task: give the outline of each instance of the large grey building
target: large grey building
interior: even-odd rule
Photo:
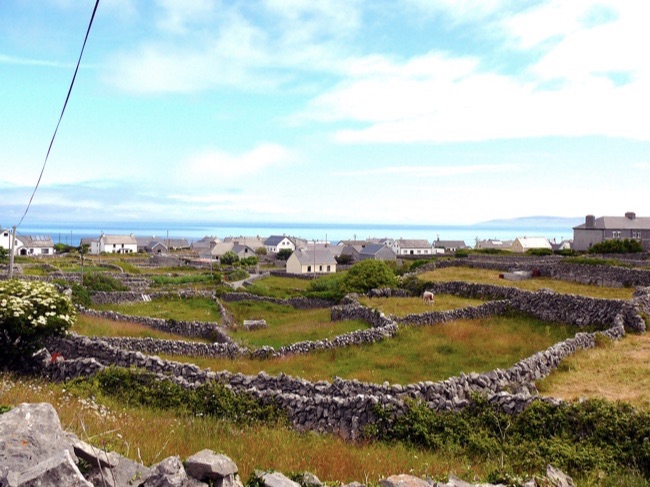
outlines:
[[[574,235],[573,242],[573,250],[586,251],[593,245],[611,239],[632,239],[639,240],[646,250],[650,250],[650,217],[637,217],[634,212],[628,212],[623,216],[605,216],[597,218],[592,215],[587,215],[584,223],[573,228]]]

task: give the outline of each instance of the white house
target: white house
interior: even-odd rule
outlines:
[[[398,239],[394,241],[392,249],[397,256],[408,255],[420,255],[424,256],[433,254],[432,246],[427,240],[415,239]]]
[[[0,229],[0,246],[8,251],[12,245],[11,241],[12,237],[12,232],[8,229]],[[23,243],[19,236],[16,236],[14,243],[14,255],[19,255],[20,248],[23,247]]]
[[[14,255],[27,256],[55,255],[54,244],[50,236],[34,236],[16,235],[14,246]],[[12,232],[7,229],[0,229],[0,247],[4,248],[8,251],[11,245]]]
[[[272,235],[264,241],[264,246],[268,253],[278,254],[281,250],[288,249],[292,251],[296,251],[296,244],[292,238],[285,236]]]
[[[17,255],[30,256],[55,255],[54,244],[50,236],[19,236],[23,246],[17,249]]]
[[[137,246],[137,241],[133,234],[124,236],[120,235],[107,235],[102,233],[102,235],[97,239],[90,240],[90,254],[111,253],[118,253],[122,254],[131,253],[136,253],[138,249]]]
[[[531,237],[525,236],[523,237],[518,237],[513,241],[512,246],[512,251],[518,253],[524,253],[528,250],[533,249],[545,249],[552,250],[552,247],[548,239],[544,237]]]
[[[287,259],[286,270],[288,274],[320,274],[335,273],[337,263],[334,257],[330,251],[317,249],[316,251],[309,251],[298,249]]]

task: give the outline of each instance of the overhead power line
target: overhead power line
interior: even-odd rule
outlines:
[[[66,109],[76,78],[84,51],[99,3],[99,0],[96,1],[83,43],[76,66],[73,77],[70,84],[65,101],[53,134],[48,147],[41,171],[24,213],[21,218],[18,224],[13,227],[16,228],[21,225],[31,206],[34,197],[38,189],[55,139],[62,119]]]

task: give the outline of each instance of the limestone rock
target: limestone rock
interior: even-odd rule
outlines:
[[[185,462],[185,469],[187,474],[197,479],[202,480],[220,479],[237,474],[238,470],[237,465],[228,457],[221,454],[216,454],[213,450],[205,449],[187,458]]]
[[[93,484],[84,479],[76,465],[68,449],[63,451],[44,460],[39,463],[28,468],[21,472],[14,471],[10,472],[8,476],[2,484],[8,487],[93,487]]]
[[[115,465],[113,468],[99,467],[95,466],[85,477],[96,486],[119,487],[137,486],[151,475],[151,469],[143,465],[113,452],[107,454]]]
[[[431,487],[428,482],[418,477],[406,474],[402,474],[398,475],[393,475],[387,478],[380,481],[379,483],[381,487]]]
[[[142,483],[138,485],[141,487],[187,487],[188,483],[188,477],[181,461],[178,456],[173,456],[165,459],[151,468],[151,475]]]
[[[0,416],[0,464],[5,473],[14,472],[21,472],[54,456],[60,455],[64,451],[69,451],[72,462],[76,463],[77,459],[73,452],[73,438],[63,431],[56,411],[50,403],[29,404],[23,403]]]
[[[554,487],[575,487],[573,479],[560,470],[556,468],[549,464],[547,466],[546,475],[550,483]]]
[[[73,443],[74,453],[80,458],[85,460],[92,465],[98,465],[102,467],[107,467],[112,468],[118,465],[119,460],[115,455],[111,455],[87,443],[80,440],[78,440]]]
[[[304,472],[301,476],[299,483],[303,486],[308,487],[322,487],[323,484],[317,476],[309,472]]]
[[[266,487],[301,487],[297,482],[293,481],[281,473],[277,472],[259,472],[255,475],[257,475]]]

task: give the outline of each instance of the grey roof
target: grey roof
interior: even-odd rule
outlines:
[[[264,243],[265,246],[275,246],[279,244],[282,240],[287,239],[293,242],[292,238],[285,235],[279,236],[281,235],[272,235],[265,240]]]
[[[104,235],[102,236],[104,244],[120,244],[133,245],[137,245],[137,241],[133,235]]]
[[[298,259],[301,264],[314,264],[320,265],[324,264],[329,265],[336,265],[336,261],[334,257],[330,251],[317,249],[314,256],[314,251],[297,250],[292,254]]]
[[[24,247],[39,248],[46,248],[53,247],[54,244],[50,236],[21,236],[17,237],[23,242]]]
[[[431,244],[427,240],[421,239],[399,239],[394,242],[402,248],[431,248]]]
[[[466,246],[465,242],[462,240],[438,240],[434,241],[434,247],[437,248],[465,248]]]
[[[595,219],[593,228],[587,228],[585,223],[579,225],[573,228],[576,229],[596,229],[601,230],[606,229],[615,230],[619,229],[624,230],[650,230],[650,217],[640,217],[630,218],[623,216],[604,216]]]
[[[390,248],[383,244],[368,244],[362,249],[358,252],[362,255],[375,255],[383,249],[388,249],[390,252],[394,252]]]

